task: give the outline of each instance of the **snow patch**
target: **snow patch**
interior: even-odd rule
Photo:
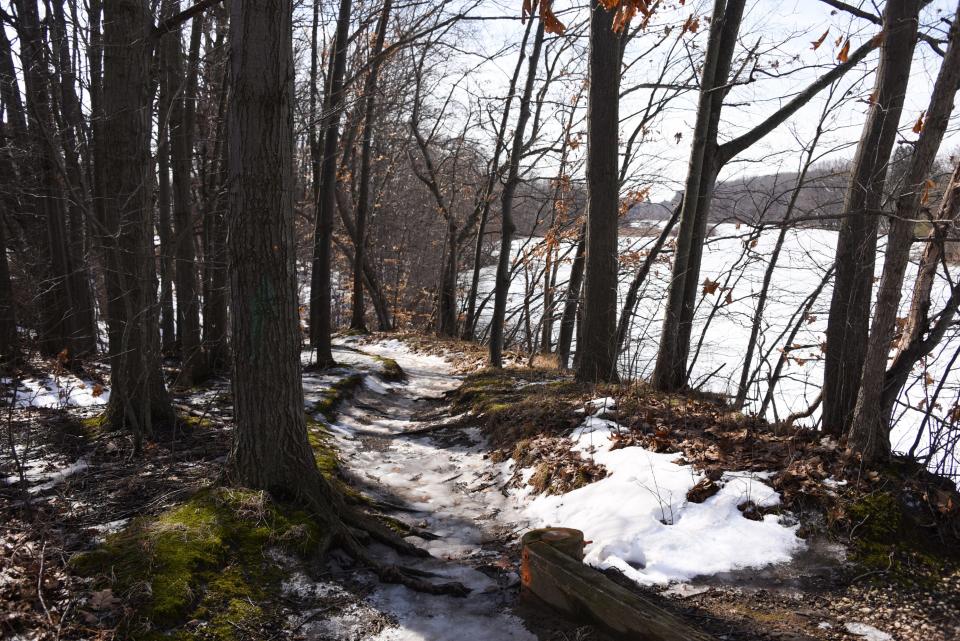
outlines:
[[[686,493],[704,477],[691,466],[675,464],[676,454],[657,453],[638,446],[611,450],[611,437],[620,428],[615,422],[590,416],[572,433],[573,449],[607,468],[606,478],[562,495],[536,497],[526,508],[526,514],[539,526],[561,526],[581,529],[590,543],[584,561],[601,569],[616,568],[637,583],[646,585],[688,581],[695,577],[788,561],[805,543],[795,535],[798,525],[784,525],[776,515],[766,515],[759,521],[746,519],[737,507],[750,501],[760,508],[779,505],[780,495],[764,482],[767,474],[726,472],[720,480],[721,490],[702,503],[687,502]]]
[[[869,641],[893,641],[893,637],[889,634],[867,624],[859,622],[846,622],[844,625],[845,629],[852,634],[859,636]]]
[[[69,407],[88,407],[105,405],[109,399],[109,390],[91,381],[80,379],[71,373],[43,379],[35,378],[24,378],[18,381],[17,389],[8,388],[5,392],[5,399],[8,403],[13,399],[16,408],[38,408],[53,409]],[[13,384],[11,378],[0,379],[0,383],[9,386]]]

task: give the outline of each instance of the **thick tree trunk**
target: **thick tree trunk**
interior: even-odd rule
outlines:
[[[151,114],[149,72],[151,56],[149,35],[152,21],[148,5],[144,0],[112,0],[104,5],[103,108],[102,139],[94,142],[103,153],[97,157],[107,164],[103,169],[104,242],[115,256],[111,263],[116,270],[115,278],[108,278],[108,298],[116,302],[108,320],[118,345],[111,357],[111,394],[106,419],[113,427],[127,426],[133,430],[138,448],[143,438],[151,435],[156,423],[173,424],[173,409],[163,381],[159,356],[159,338],[152,214],[149,189]]]
[[[587,120],[588,131],[586,168],[588,197],[586,231],[582,341],[578,341],[576,376],[578,380],[589,382],[617,380],[616,356],[619,198],[618,162],[619,137],[620,35],[612,29],[614,13],[604,9],[600,2],[592,7],[590,23],[589,69],[590,79]]]
[[[202,220],[203,228],[203,350],[207,357],[207,366],[211,372],[220,372],[229,368],[228,319],[228,308],[229,286],[227,272],[226,229],[227,223],[225,218],[227,179],[227,139],[226,115],[229,92],[229,51],[226,45],[227,21],[218,17],[213,48],[205,57],[206,72],[209,95],[217,96],[216,124],[214,128],[214,140],[206,161]]]
[[[530,104],[545,33],[543,20],[538,20],[523,93],[520,100],[518,119],[514,132],[506,179],[501,196],[501,239],[495,279],[494,308],[491,323],[489,351],[489,365],[498,368],[503,366],[502,357],[504,346],[504,326],[507,301],[511,282],[510,273],[512,242],[515,229],[512,213],[514,196],[520,181],[519,172],[526,128],[531,113]]]
[[[872,103],[866,120],[851,172],[836,249],[836,273],[827,327],[823,393],[823,428],[830,435],[838,436],[846,433],[853,416],[866,354],[879,216],[888,162],[896,136],[908,82],[918,26],[918,13],[923,0],[889,0],[884,11],[884,34]]]
[[[896,202],[896,210],[890,221],[883,267],[860,383],[859,394],[848,436],[848,445],[867,462],[885,459],[890,453],[889,423],[884,420],[881,401],[888,357],[894,334],[904,277],[908,263],[914,230],[930,173],[953,110],[954,95],[960,82],[960,6],[950,29],[950,42],[934,86],[923,129],[914,147],[902,188]]]
[[[293,204],[293,121],[292,0],[264,0],[231,3],[231,84],[234,96],[229,105],[229,203],[230,213],[229,250],[232,309],[231,322],[234,359],[232,380],[236,428],[227,465],[227,479],[242,486],[267,490],[276,496],[307,501],[322,524],[332,527],[337,521],[335,495],[318,471],[307,436],[301,375]]]
[[[332,324],[330,299],[331,293],[331,266],[333,218],[336,201],[337,173],[337,152],[339,145],[340,121],[343,104],[343,82],[345,73],[349,31],[352,4],[351,0],[340,0],[338,17],[329,77],[324,98],[322,120],[323,139],[320,169],[319,191],[316,204],[316,225],[311,282],[310,323],[310,338],[312,347],[316,350],[317,363],[321,368],[334,365],[331,343]]]
[[[69,233],[68,250],[72,267],[70,275],[70,287],[77,301],[79,334],[89,337],[82,348],[92,352],[96,350],[98,333],[95,318],[94,294],[91,285],[91,274],[87,267],[87,259],[90,239],[85,231],[91,227],[85,220],[89,207],[89,185],[82,166],[82,156],[88,156],[82,111],[77,89],[78,83],[72,60],[63,1],[55,0],[51,5],[54,28],[56,50],[51,56],[56,75],[51,75],[51,91],[56,85],[61,102],[62,122],[61,147],[65,163],[62,172],[68,188],[67,203],[69,218]]]

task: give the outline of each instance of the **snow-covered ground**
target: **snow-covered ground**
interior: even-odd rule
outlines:
[[[82,379],[72,374],[66,373],[42,378],[27,377],[19,380],[19,385],[14,389],[12,380],[8,378],[0,379],[0,383],[5,387],[5,402],[9,403],[13,399],[17,408],[26,408],[30,407],[50,409],[57,409],[71,407],[86,407],[104,405],[109,401],[109,390],[104,387],[89,380]]]
[[[714,293],[698,295],[698,308],[693,333],[691,381],[707,390],[731,394],[736,392],[750,335],[750,326],[768,261],[780,230],[765,230],[751,247],[750,230],[729,223],[715,226],[704,248],[701,280],[720,283]],[[759,368],[757,380],[749,390],[747,411],[757,411],[767,390],[768,378],[787,343],[785,332],[796,323],[808,297],[817,289],[833,262],[837,232],[822,229],[798,228],[789,230],[773,277],[752,367]],[[797,346],[791,353],[765,417],[771,420],[782,419],[790,413],[805,409],[818,395],[823,376],[822,345],[833,284],[827,282],[791,344]],[[650,375],[655,361],[670,274],[669,259],[656,263],[643,289],[626,349],[620,360],[621,371],[642,378]],[[902,452],[910,448],[924,415],[919,408],[943,377],[949,359],[960,346],[957,337],[949,335],[927,361],[925,370],[916,372],[902,399],[905,404],[899,408],[893,439],[894,448]],[[508,324],[522,323],[522,315],[510,313],[522,309],[528,282],[539,297],[542,287],[542,252],[534,251],[534,245],[517,240],[513,252],[527,257],[513,280],[508,303]],[[653,237],[621,237],[620,301],[621,305],[643,251],[653,244]],[[938,416],[944,416],[960,401],[960,376],[952,371],[939,400]],[[913,263],[906,274],[901,316],[905,315],[917,266]],[[939,310],[948,295],[948,284],[941,279],[935,286],[932,309]],[[558,270],[558,292],[565,291],[572,255],[570,251]],[[485,297],[493,288],[494,267],[482,272],[480,296]],[[540,320],[540,297],[530,307],[534,332]],[[490,305],[485,307],[481,325],[489,321]],[[882,250],[875,269],[878,277],[882,269]],[[920,441],[920,453],[927,447],[927,435]],[[947,469],[956,469],[957,463],[951,458]]]
[[[746,519],[736,507],[749,500],[762,507],[777,505],[780,497],[757,475],[728,473],[721,479],[722,491],[699,504],[686,501],[687,490],[703,477],[691,468],[674,463],[675,455],[653,453],[637,446],[610,451],[610,437],[618,425],[590,414],[572,436],[576,450],[608,467],[607,478],[561,496],[532,496],[528,489],[506,490],[513,463],[493,464],[484,455],[482,436],[473,428],[446,430],[435,435],[403,436],[402,431],[422,426],[412,415],[424,405],[417,399],[435,398],[460,384],[445,358],[412,353],[403,343],[394,340],[362,346],[368,352],[397,360],[409,377],[407,383],[385,383],[371,379],[355,401],[343,406],[334,426],[346,471],[371,486],[367,490],[389,504],[406,506],[399,517],[440,537],[435,540],[413,539],[435,556],[414,566],[437,574],[436,581],[460,581],[473,590],[466,599],[418,594],[400,586],[379,585],[366,602],[371,611],[389,615],[398,624],[366,638],[381,641],[527,640],[535,638],[508,609],[518,577],[511,575],[506,585],[475,569],[479,566],[506,560],[496,540],[516,541],[526,529],[549,525],[581,528],[589,541],[586,561],[600,568],[615,567],[639,583],[664,585],[702,575],[787,561],[805,544],[795,536],[796,525],[771,514],[758,521]],[[320,620],[307,624],[316,634],[343,634],[363,613],[349,612],[344,620]],[[603,412],[603,401],[588,408],[594,413]],[[364,366],[362,354],[353,356],[355,366]],[[391,553],[381,551],[385,559],[393,560]]]
[[[585,562],[600,568],[615,568],[640,584],[667,584],[713,574],[789,561],[805,544],[795,533],[799,525],[770,513],[757,520],[747,519],[737,507],[751,502],[760,509],[779,505],[780,495],[764,482],[764,474],[728,472],[718,481],[721,490],[701,503],[687,501],[687,492],[704,477],[690,466],[676,464],[677,454],[657,453],[635,445],[612,450],[611,436],[620,430],[615,422],[590,415],[572,435],[575,450],[605,466],[609,474],[605,478],[562,495],[538,496],[524,510],[538,525],[571,527],[582,530],[591,544],[587,547]]]
[[[450,365],[441,357],[417,354],[397,340],[362,346],[365,352],[397,360],[408,376],[407,383],[387,383],[368,377],[356,403],[346,404],[332,427],[336,434],[346,472],[371,485],[371,493],[378,494],[384,501],[408,506],[400,517],[440,537],[432,541],[412,539],[433,554],[432,560],[398,559],[403,563],[435,574],[434,582],[458,581],[472,590],[468,598],[420,594],[398,585],[379,585],[368,599],[371,609],[390,616],[397,623],[366,639],[373,641],[458,641],[462,639],[483,639],[489,641],[532,641],[536,639],[508,609],[511,597],[497,581],[476,569],[476,565],[497,560],[501,552],[484,548],[489,539],[505,530],[520,532],[517,521],[523,515],[512,499],[500,493],[500,469],[492,470],[476,431],[466,433],[463,443],[447,448],[428,436],[396,438],[401,431],[419,426],[412,415],[423,406],[419,399],[436,398],[459,384]],[[353,619],[365,617],[362,612],[346,614],[346,620],[322,621],[306,624],[305,634],[335,635],[355,626]],[[348,358],[355,364],[375,368],[377,363],[359,354],[338,350],[334,357],[342,361]],[[377,550],[384,560],[396,560],[388,550]]]

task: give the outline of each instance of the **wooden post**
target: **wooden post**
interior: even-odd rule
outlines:
[[[615,583],[598,571],[582,563],[585,541],[582,531],[567,528],[546,528],[529,531],[521,538],[522,548],[521,583],[525,595],[531,595],[572,617],[589,619],[604,627],[616,637],[636,641],[713,641],[712,637],[690,626],[679,617],[641,596]]]

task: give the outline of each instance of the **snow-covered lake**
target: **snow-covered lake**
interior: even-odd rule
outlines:
[[[709,391],[736,394],[750,333],[750,327],[768,260],[780,230],[765,230],[751,246],[752,229],[731,224],[715,225],[704,248],[701,280],[717,281],[720,285],[714,294],[700,294],[691,346],[691,382]],[[746,410],[756,412],[767,390],[767,381],[808,298],[818,288],[833,262],[837,232],[823,229],[797,228],[788,231],[772,281],[752,365],[759,373],[749,391]],[[807,408],[819,393],[823,374],[822,348],[833,283],[826,283],[791,344],[803,348],[793,348],[765,415],[770,421]],[[659,258],[644,286],[631,328],[630,338],[620,359],[621,372],[632,377],[648,378],[655,363],[673,252]],[[908,451],[924,418],[921,402],[935,390],[960,343],[955,334],[947,336],[909,383],[898,408],[892,444],[897,451]],[[517,269],[509,294],[507,336],[520,324],[519,338],[524,336],[522,306],[529,290],[534,296],[529,305],[531,326],[536,333],[542,304],[542,249],[536,250],[542,239],[515,241],[514,256],[525,255],[524,266]],[[621,237],[620,308],[639,260],[635,257],[653,244],[654,236]],[[960,379],[950,371],[933,417],[944,418],[957,403]],[[573,254],[570,245],[559,248],[567,257],[558,269],[556,297],[564,296]],[[908,268],[901,307],[901,316],[908,309],[916,263]],[[933,293],[933,310],[939,310],[949,293],[947,282],[939,280]],[[493,290],[494,266],[482,272],[480,299]],[[952,453],[944,462],[946,470],[955,473],[960,465]],[[881,274],[884,241],[881,237],[876,274]],[[488,324],[492,303],[484,308],[480,326]],[[917,451],[923,453],[929,445],[926,432]],[[464,273],[464,287],[468,287],[470,274]],[[652,221],[642,227],[663,225]],[[560,327],[554,326],[555,340]]]

